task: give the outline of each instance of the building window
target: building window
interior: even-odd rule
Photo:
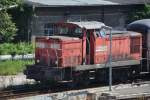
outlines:
[[[46,23],[44,26],[44,35],[49,36],[54,34],[54,25],[51,23]]]

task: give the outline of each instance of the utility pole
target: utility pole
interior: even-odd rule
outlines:
[[[109,56],[108,58],[109,62],[108,60],[109,73],[109,91],[112,91],[112,68],[111,64],[112,60],[112,34],[111,30],[112,32],[112,27],[107,26],[103,26],[105,27],[102,27],[102,29],[106,29],[109,33],[110,31],[109,36],[110,43],[108,44],[110,44],[109,49]]]
[[[112,34],[111,30],[113,29],[110,29],[109,40],[110,38],[110,43],[109,56],[109,91],[112,91],[112,68],[111,64],[112,60]]]

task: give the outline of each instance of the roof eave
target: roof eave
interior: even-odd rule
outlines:
[[[38,5],[34,4],[36,5],[31,4],[28,6],[41,7],[83,7],[87,6],[91,7],[98,6],[121,6],[134,5],[145,5],[143,4],[106,4],[108,5],[103,4],[99,4],[87,5]]]

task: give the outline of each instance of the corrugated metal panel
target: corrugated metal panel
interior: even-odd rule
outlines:
[[[121,5],[126,5],[137,4],[141,4],[150,3],[150,0],[109,0],[107,1],[115,2]]]
[[[124,5],[137,4],[141,4],[150,3],[150,0],[23,0],[28,4],[38,6],[51,6],[49,7],[57,6],[55,7],[62,6],[87,6],[102,5]]]
[[[80,0],[78,1],[85,2],[89,5],[114,5],[119,4],[117,2],[113,2],[108,0],[88,0],[90,1],[86,0]]]
[[[89,21],[85,22],[67,22],[69,23],[77,25],[82,28],[91,29],[99,29],[103,26],[105,26],[105,24],[100,22],[94,21]]]
[[[43,5],[57,6],[61,5],[59,6],[66,5],[79,5],[82,3],[78,1],[66,0],[25,0],[33,3],[37,3]]]

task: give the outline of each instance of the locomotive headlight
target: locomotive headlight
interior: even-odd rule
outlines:
[[[55,62],[56,66],[58,63],[57,59]]]
[[[35,61],[38,63],[41,61],[38,59]]]

